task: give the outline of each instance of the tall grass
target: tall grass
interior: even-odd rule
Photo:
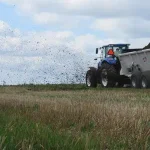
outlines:
[[[73,149],[99,149],[118,150],[123,149],[143,150],[150,149],[150,90],[117,89],[93,90],[95,89],[87,90],[89,89],[79,90],[53,90],[43,89],[42,91],[33,89],[29,90],[27,86],[23,87],[1,87],[0,90],[0,149]]]

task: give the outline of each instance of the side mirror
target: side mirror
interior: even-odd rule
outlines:
[[[97,47],[96,49],[96,54],[98,54],[98,50],[99,51]]]

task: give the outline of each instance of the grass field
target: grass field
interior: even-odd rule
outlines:
[[[88,89],[83,85],[33,85],[25,85],[23,86],[8,86],[0,87],[0,149],[13,150],[13,149],[30,150],[34,149],[37,150],[91,150],[150,150],[150,90],[137,90],[129,88],[117,89]]]

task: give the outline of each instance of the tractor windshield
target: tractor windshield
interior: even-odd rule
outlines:
[[[124,46],[122,47],[113,47],[114,52],[117,57],[118,55],[124,53],[122,52],[128,49],[128,47]]]
[[[128,46],[114,46],[112,47],[108,46],[106,52],[107,53],[110,49],[114,49],[113,50],[116,56],[118,56],[118,55],[123,53],[123,52],[128,50]]]

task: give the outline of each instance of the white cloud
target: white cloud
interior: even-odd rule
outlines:
[[[9,29],[9,28],[8,24],[2,21],[0,21],[0,31],[1,33],[4,32]]]
[[[122,37],[127,38],[131,36],[137,38],[145,38],[150,37],[149,30],[148,30],[150,23],[149,18],[150,14],[149,7],[150,1],[146,0],[143,2],[140,0],[101,0],[56,0],[29,0],[0,0],[0,2],[6,3],[11,5],[15,5],[16,10],[21,14],[29,17],[37,23],[41,25],[45,25],[49,27],[56,27],[65,30],[73,28],[84,30],[88,33],[88,29],[91,22],[93,29],[98,29],[114,38],[118,38],[118,39]],[[90,21],[95,20],[94,22]]]
[[[108,32],[111,31],[116,30],[118,26],[118,21],[120,20],[116,19],[99,19],[95,20],[95,21],[92,25],[91,27],[94,29],[100,30]]]
[[[35,14],[34,19],[37,23],[42,24],[48,24],[55,23],[59,22],[59,16],[57,14],[51,13],[43,12],[39,14]]]
[[[150,30],[149,32],[150,21],[148,20],[143,19],[139,18],[117,18],[113,19],[109,18],[111,19],[97,19],[92,23],[91,27],[93,30],[97,30],[105,32],[106,35],[111,37],[119,38],[121,37],[126,39],[127,38],[143,38],[150,37]]]
[[[31,13],[40,12],[47,12],[61,14],[77,15],[88,16],[100,17],[121,16],[131,17],[136,16],[140,16],[147,17],[149,14],[149,0],[145,0],[142,4],[141,1],[142,0],[131,0],[133,1],[127,0],[98,0],[71,0],[56,0],[58,1],[50,0],[26,0],[0,0],[2,2],[8,3],[9,4],[16,5],[21,10],[25,12],[33,12]]]
[[[1,20],[0,21],[0,37],[3,36],[4,37],[9,36],[13,37],[14,36],[19,36],[20,35],[20,31],[17,29],[13,29],[5,22]]]

